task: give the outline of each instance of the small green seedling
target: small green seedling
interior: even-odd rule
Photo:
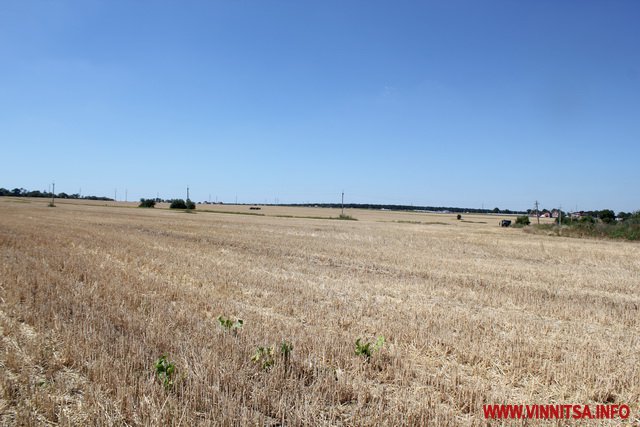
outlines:
[[[283,341],[280,346],[280,352],[284,359],[288,360],[293,349],[293,345],[287,341]]]
[[[287,341],[283,341],[278,348],[279,353],[276,352],[276,346],[274,345],[270,347],[258,347],[252,358],[252,362],[260,364],[263,370],[269,370],[276,362],[276,356],[280,357],[284,363],[285,370],[288,370],[289,366],[291,353],[293,349],[293,345]]]
[[[265,347],[259,346],[256,351],[252,357],[252,362],[260,364],[263,370],[269,370],[273,366],[275,362],[274,357],[274,347]]]
[[[234,322],[231,318],[225,318],[222,316],[218,316],[217,320],[221,326],[222,327],[228,331],[232,332],[234,335],[236,334],[238,329],[242,328],[243,324],[243,320],[242,319],[238,319]]]
[[[364,357],[368,362],[374,353],[382,348],[384,344],[385,340],[384,336],[379,336],[375,344],[368,342],[361,342],[360,338],[357,339],[355,343],[355,354]]]
[[[289,372],[290,363],[290,359],[291,353],[293,349],[293,345],[287,341],[283,341],[280,346],[280,353],[283,359],[284,363],[285,372]]]
[[[163,384],[166,388],[170,388],[173,384],[173,379],[175,372],[176,368],[174,363],[169,361],[164,353],[161,357],[156,360],[155,364],[155,368],[156,374],[158,378]]]

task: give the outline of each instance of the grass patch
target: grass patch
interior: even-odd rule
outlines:
[[[341,214],[337,217],[333,217],[329,219],[346,220],[353,221],[357,221],[357,219],[349,215],[343,214]]]
[[[392,222],[398,223],[409,224],[435,225],[449,225],[448,223],[436,221],[421,221],[401,220],[396,220]]]
[[[530,233],[582,238],[619,239],[623,240],[636,241],[640,240],[640,221],[634,220],[627,220],[627,221],[610,224],[599,222],[594,223],[588,222],[575,222],[569,225],[543,224],[525,227],[524,231]]]
[[[281,214],[277,215],[271,215],[272,217],[285,218],[306,219],[315,219],[322,220],[333,219],[337,219],[335,218],[330,217],[310,216],[302,216],[288,215]]]
[[[7,198],[5,201],[13,203],[30,203],[32,202],[28,200],[16,199]]]
[[[300,216],[284,214],[271,215],[263,214],[265,213],[245,212],[231,211],[211,210],[201,209],[200,212],[205,212],[223,214],[243,215],[252,216],[270,217],[279,218],[308,219],[325,220],[348,220],[357,221],[357,219],[347,215],[335,217],[306,216]]]
[[[253,216],[266,216],[266,215],[262,213],[248,212],[228,211],[214,210],[208,210],[202,209],[199,211],[204,212],[214,213],[223,214],[244,215]]]

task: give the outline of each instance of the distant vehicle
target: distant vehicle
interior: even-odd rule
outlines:
[[[261,207],[253,206],[249,208],[251,209],[249,210],[261,210]]]
[[[503,227],[510,227],[512,221],[510,220],[501,220],[499,223],[500,226]]]

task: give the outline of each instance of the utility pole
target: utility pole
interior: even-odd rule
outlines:
[[[539,211],[538,213],[539,204],[537,200],[535,202],[535,208],[537,220],[538,225],[540,224],[539,217]]]
[[[558,213],[558,225],[561,226],[562,224],[562,206],[560,205]]]
[[[129,201],[128,200],[128,191],[129,190],[125,189],[125,202]]]
[[[54,201],[55,203],[55,182],[53,182],[52,185],[53,189],[52,192],[52,196],[51,207],[53,207],[55,206]]]
[[[189,199],[189,188],[187,185],[187,202]]]
[[[341,210],[341,215],[344,215],[344,191],[342,191],[342,195]]]

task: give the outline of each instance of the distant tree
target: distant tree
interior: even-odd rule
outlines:
[[[37,190],[33,191],[30,191],[24,194],[27,197],[45,197],[45,194],[44,194]]]
[[[593,216],[589,215],[584,215],[579,218],[579,222],[584,224],[589,223],[593,224],[594,223],[596,222],[595,218]]]
[[[497,207],[496,207],[491,211],[496,214],[500,213],[500,209]]]
[[[516,218],[516,224],[519,225],[524,225],[522,226],[530,225],[530,221],[529,216],[525,215],[524,216],[520,216]]]
[[[82,198],[86,200],[91,200],[110,201],[114,201],[114,199],[106,197],[92,196],[86,196]]]
[[[611,223],[615,222],[615,212],[609,209],[605,209],[598,212],[598,217],[605,223]]]
[[[173,209],[187,209],[187,205],[183,199],[175,199],[171,201],[170,208]]]
[[[157,202],[153,199],[147,199],[141,198],[140,201],[139,207],[148,208],[154,208],[156,203]]]
[[[196,209],[196,206],[194,202],[189,199],[187,199],[186,204],[186,208],[191,210]]]
[[[622,211],[618,213],[617,218],[619,218],[624,221],[625,220],[631,217],[632,215],[631,213],[627,213],[627,212]],[[1,188],[0,190],[1,192]]]

